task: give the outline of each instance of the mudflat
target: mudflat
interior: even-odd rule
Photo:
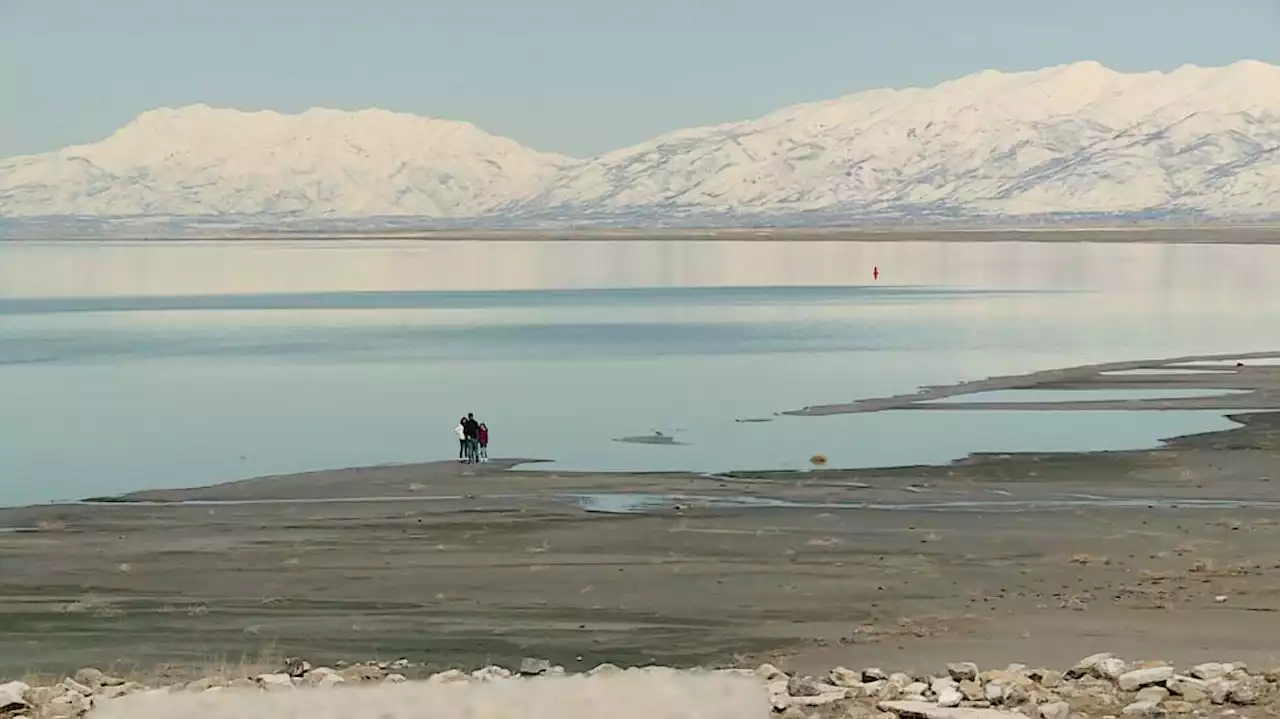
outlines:
[[[1280,570],[1277,479],[1280,474],[1280,414],[1266,406],[1280,381],[1280,366],[1246,366],[1222,375],[1105,375],[1108,369],[1079,368],[1000,382],[998,387],[1207,386],[1250,390],[1236,429],[1170,440],[1158,449],[1099,453],[978,455],[950,465],[850,471],[744,472],[721,475],[552,473],[517,459],[472,466],[452,462],[339,470],[256,479],[203,488],[141,492],[97,502],[0,510],[0,674],[63,671],[85,665],[197,674],[209,663],[270,651],[322,663],[355,658],[409,658],[442,667],[516,663],[524,656],[545,657],[574,670],[601,663],[725,664],[769,658],[797,671],[870,664],[932,668],[953,660],[1062,666],[1096,650],[1186,662],[1229,658],[1280,665],[1270,629],[1280,625]]]

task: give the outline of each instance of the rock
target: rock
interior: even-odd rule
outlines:
[[[1125,706],[1122,710],[1122,714],[1126,716],[1154,716],[1160,712],[1159,706],[1156,702],[1146,701],[1137,701]]]
[[[1231,689],[1231,685],[1223,678],[1219,677],[1207,680],[1204,691],[1208,694],[1211,703],[1218,705],[1225,704]]]
[[[1042,719],[1069,719],[1070,713],[1070,706],[1065,702],[1058,701],[1040,705],[1037,710],[1038,716]]]
[[[1066,672],[1066,676],[1073,679],[1080,678],[1087,676],[1097,676],[1096,669],[1102,660],[1113,658],[1114,655],[1107,653],[1098,653],[1084,658],[1079,661]]]
[[[993,705],[997,705],[1001,703],[1004,697],[1005,689],[1005,685],[1000,682],[993,681],[985,685],[984,690],[983,698]]]
[[[880,711],[891,712],[901,719],[1016,719],[1022,715],[1009,712],[991,709],[958,707],[954,708],[940,707],[928,702],[894,701],[888,701],[877,704]]]
[[[238,678],[231,681],[227,685],[227,689],[237,690],[254,689],[258,689],[259,687],[258,683],[252,679],[244,678]],[[209,692],[219,688],[218,686],[213,686],[208,688]]]
[[[900,686],[892,682],[884,681],[875,693],[874,697],[881,702],[897,700],[902,696],[902,690]]]
[[[1136,693],[1135,701],[1150,701],[1158,704],[1162,702],[1170,696],[1170,691],[1164,687],[1160,686],[1148,686]]]
[[[924,683],[919,681],[915,681],[902,688],[904,696],[918,696],[923,697],[930,687]]]
[[[868,683],[871,682],[887,680],[889,675],[879,668],[872,667],[863,669],[862,674],[863,681]]]
[[[977,665],[971,662],[961,662],[947,664],[947,670],[952,679],[958,682],[967,680],[971,681],[976,679],[980,670]]]
[[[791,707],[786,709],[779,715],[779,719],[809,719],[808,715],[801,709],[797,707]]]
[[[964,699],[964,695],[956,688],[948,687],[942,687],[940,691],[937,691],[937,702],[940,707],[958,707]]]
[[[311,670],[302,677],[302,683],[307,686],[314,687],[330,687],[346,683],[346,681],[341,674],[334,670],[326,667],[320,667]]]
[[[1165,683],[1170,692],[1181,697],[1185,700],[1192,703],[1204,701],[1208,696],[1206,690],[1206,682],[1190,677],[1176,675]]]
[[[1121,690],[1128,692],[1136,691],[1144,687],[1164,682],[1174,678],[1174,668],[1165,666],[1134,670],[1123,674],[1118,677],[1118,685]]]
[[[787,693],[794,697],[818,696],[824,692],[823,685],[816,680],[810,677],[797,677],[790,678],[787,685]]]
[[[292,678],[301,678],[312,669],[312,665],[307,661],[300,658],[293,657],[285,659],[285,673]]]
[[[1209,680],[1221,678],[1226,676],[1229,670],[1223,663],[1203,663],[1192,668],[1189,673],[1192,677],[1202,680]]]
[[[280,691],[293,690],[295,687],[292,676],[286,673],[279,673],[275,674],[261,674],[256,677],[257,686],[266,691]]]
[[[381,681],[386,675],[385,671],[375,666],[363,665],[354,665],[342,670],[341,675],[347,682],[358,683],[369,683]]]
[[[842,667],[835,667],[829,674],[828,679],[831,684],[836,686],[850,688],[860,688],[863,686],[862,673]]]
[[[817,707],[822,707],[842,701],[848,698],[846,691],[842,690],[841,691],[827,692],[814,696],[807,696],[791,697],[790,706]]]
[[[1019,683],[1015,683],[1004,687],[1004,695],[1002,700],[1005,705],[1010,707],[1023,705],[1030,701],[1030,695],[1025,686]]]
[[[904,689],[915,681],[909,674],[902,672],[897,672],[890,674],[887,680],[889,683],[897,685],[900,689]]]
[[[984,691],[982,685],[975,681],[966,680],[959,683],[958,689],[964,696],[967,701],[984,701]]]
[[[406,658],[401,658],[391,663],[390,669],[397,670],[402,670],[410,668],[410,661]]]
[[[75,693],[87,698],[95,693],[93,688],[84,685],[71,678],[67,678],[60,682],[57,688],[59,695],[70,693]]]
[[[777,667],[769,663],[764,663],[755,669],[755,674],[763,680],[769,682],[776,680],[780,678],[785,679],[789,676]]]
[[[551,662],[545,659],[531,658],[525,657],[521,662],[519,669],[519,673],[523,676],[537,676],[549,673],[552,667]]]
[[[1186,701],[1173,700],[1165,702],[1161,705],[1165,712],[1176,715],[1189,714],[1193,713],[1195,709],[1194,705]]]
[[[512,672],[503,667],[492,665],[475,670],[471,674],[472,678],[479,681],[490,681],[506,679],[512,677]],[[614,665],[605,663],[598,666],[592,669],[587,672],[588,676],[605,675],[615,674],[622,671]]]
[[[466,673],[456,669],[452,669],[431,675],[428,679],[428,683],[437,684],[463,683],[470,681],[470,676]]]
[[[30,707],[26,699],[27,694],[31,688],[25,683],[14,681],[0,684],[0,714],[8,712],[14,713],[26,710]]]
[[[73,719],[82,716],[87,713],[92,703],[82,694],[75,691],[69,691],[64,694],[55,698],[40,708],[39,716],[43,719]]]
[[[397,673],[392,673],[385,676],[383,680],[383,684],[400,684],[404,683],[408,680],[404,675]]]
[[[1228,694],[1228,700],[1233,703],[1243,705],[1257,704],[1266,688],[1265,680],[1250,678],[1231,684]]]
[[[1045,688],[1050,689],[1058,686],[1062,680],[1062,673],[1046,669],[1040,668],[1029,671],[1027,676]]]
[[[74,678],[77,683],[95,689],[107,686],[119,686],[124,684],[125,680],[105,674],[99,670],[90,667],[81,669],[75,673]]]

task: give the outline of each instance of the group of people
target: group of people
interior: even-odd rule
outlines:
[[[455,429],[455,433],[460,443],[459,454],[459,461],[466,463],[488,462],[488,451],[489,431],[486,424],[477,421],[472,413],[469,413],[461,419]]]

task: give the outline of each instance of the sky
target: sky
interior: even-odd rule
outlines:
[[[1280,0],[450,0],[0,0],[0,158],[99,140],[147,109],[190,104],[294,112],[317,106],[345,109],[381,108],[472,123],[536,149],[586,157],[684,127],[753,118],[785,106],[880,87],[926,86],[984,69],[1030,69],[1090,59],[1118,70],[1170,70],[1187,63],[1213,67],[1248,58],[1280,64]]]

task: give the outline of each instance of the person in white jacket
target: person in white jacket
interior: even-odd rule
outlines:
[[[455,434],[459,442],[459,462],[467,462],[469,458],[467,439],[465,433],[464,424],[465,418],[462,418],[455,428]]]

